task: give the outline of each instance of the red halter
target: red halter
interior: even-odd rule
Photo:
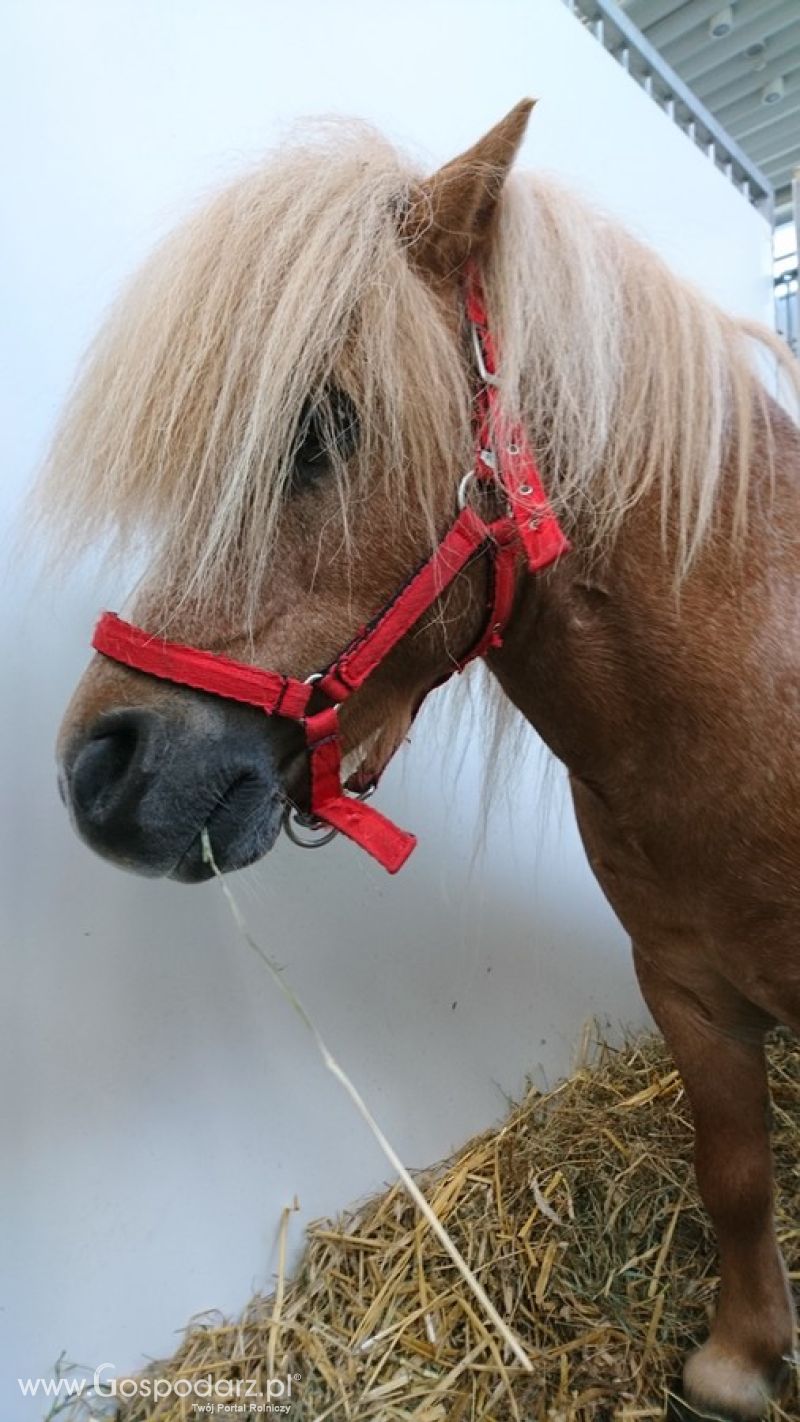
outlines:
[[[92,644],[99,653],[148,674],[260,708],[266,713],[292,719],[303,727],[309,757],[310,807],[299,819],[308,828],[327,826],[355,841],[393,874],[402,866],[417,843],[415,836],[399,828],[359,797],[347,793],[341,779],[341,738],[339,708],[364,682],[466,565],[485,552],[490,563],[487,619],[478,640],[442,680],[499,645],[512,609],[516,568],[523,555],[531,573],[547,567],[570,547],[547,500],[534,456],[521,424],[507,420],[501,411],[495,346],[488,324],[479,271],[471,264],[467,276],[464,305],[471,329],[479,382],[474,404],[475,463],[460,483],[458,515],[437,547],[393,599],[366,624],[326,670],[304,681],[151,635],[106,611],[97,622]],[[466,501],[473,482],[501,494],[506,508],[502,516],[486,523]],[[307,711],[313,694],[323,693],[333,704],[315,714]]]

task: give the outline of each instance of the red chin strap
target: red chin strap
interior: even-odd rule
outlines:
[[[161,638],[138,628],[107,611],[99,618],[92,641],[93,648],[107,657],[147,674],[262,709],[265,713],[290,719],[302,726],[309,754],[310,810],[298,817],[305,828],[337,830],[361,846],[392,874],[401,868],[417,843],[415,838],[358,797],[347,793],[341,778],[342,742],[338,710],[388,656],[393,648],[470,562],[485,555],[489,564],[489,591],[486,623],[477,641],[444,679],[499,645],[512,610],[517,566],[523,558],[530,573],[545,568],[571,547],[548,502],[532,450],[521,425],[507,419],[501,410],[495,346],[489,329],[479,272],[473,263],[466,274],[465,307],[472,334],[479,383],[474,404],[475,464],[460,482],[458,514],[436,549],[389,603],[366,624],[326,670],[304,681]],[[472,484],[500,496],[505,512],[487,523],[467,501]],[[332,705],[310,714],[309,702],[322,694]]]

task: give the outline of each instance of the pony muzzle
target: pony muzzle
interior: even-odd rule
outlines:
[[[227,871],[243,867],[262,857],[273,845],[280,831],[285,801],[280,746],[258,713],[199,696],[179,715],[147,705],[102,713],[65,749],[60,769],[60,789],[78,833],[91,848],[117,865],[140,874],[191,883],[211,877],[211,867],[203,860],[201,834],[207,829],[219,867]]]

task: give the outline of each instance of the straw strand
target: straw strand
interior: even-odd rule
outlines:
[[[504,1321],[377,1122],[356,1087],[328,1047],[305,1007],[285,979],[280,967],[253,937],[244,916],[214,858],[208,831],[204,828],[202,832],[202,856],[213,870],[242,939],[264,964],[278,988],[308,1029],[327,1069],[340,1083],[365,1122],[408,1193],[489,1319],[523,1368],[530,1373],[534,1366],[523,1344]]]

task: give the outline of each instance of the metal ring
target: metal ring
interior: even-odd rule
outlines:
[[[307,677],[302,684],[306,685],[313,686],[322,680],[329,673],[325,672],[314,672]],[[337,701],[332,704],[331,710],[338,711],[342,705],[342,701]],[[323,694],[328,695],[328,693],[323,692]]]
[[[339,832],[335,827],[325,827],[325,822],[303,812],[293,805],[287,804],[283,815],[282,826],[289,839],[297,846],[306,849],[315,849],[327,845]],[[375,781],[351,797],[361,802],[368,800],[377,791],[377,782]],[[303,829],[314,837],[305,839],[302,834]]]
[[[306,849],[317,849],[327,844],[339,833],[336,828],[324,826],[324,822],[305,814],[292,805],[287,805],[283,817],[283,828],[288,837],[296,846]],[[305,830],[315,838],[303,838],[300,830]]]

